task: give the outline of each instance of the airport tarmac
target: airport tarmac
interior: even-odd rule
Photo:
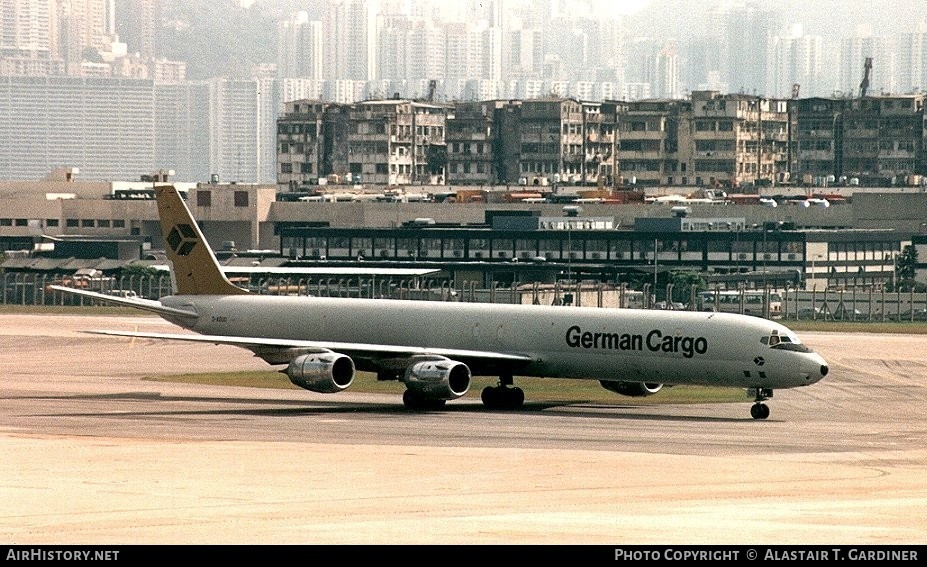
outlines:
[[[441,411],[414,413],[402,408],[400,383],[394,396],[354,393],[323,395],[305,391],[196,385],[147,381],[146,376],[190,372],[268,369],[262,361],[235,347],[130,339],[84,334],[89,329],[177,331],[154,317],[0,314],[0,542],[12,544],[485,544],[918,544],[927,538],[927,429],[923,412],[927,398],[927,335],[802,333],[803,340],[827,358],[832,372],[819,385],[775,392],[768,421],[750,419],[749,404],[635,405],[616,395],[614,404],[531,404],[531,381],[522,382],[529,402],[523,411],[491,411],[472,401],[452,401]]]

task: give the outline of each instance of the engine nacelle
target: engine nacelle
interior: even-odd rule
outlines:
[[[624,382],[620,381],[603,381],[599,382],[605,389],[625,396],[634,397],[645,397],[658,393],[662,388],[664,384],[656,383]]]
[[[355,375],[355,366],[351,358],[342,354],[330,352],[306,354],[299,356],[290,361],[286,373],[292,383],[297,386],[317,393],[335,393],[347,389],[353,382]]]
[[[463,363],[441,357],[415,362],[407,367],[403,380],[408,389],[427,399],[434,400],[447,400],[459,398],[468,392],[471,381],[471,373],[469,368]]]

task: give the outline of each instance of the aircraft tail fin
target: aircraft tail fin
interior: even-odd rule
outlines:
[[[155,191],[162,231],[168,258],[171,264],[178,295],[220,295],[243,294],[248,292],[232,284],[223,273],[213,252],[179,193],[173,186],[155,186]]]

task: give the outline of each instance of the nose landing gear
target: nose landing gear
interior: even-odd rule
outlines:
[[[768,406],[762,403],[773,396],[773,390],[765,388],[749,389],[749,392],[755,396],[755,402],[750,411],[751,417],[756,420],[762,420],[768,418],[770,414],[770,410]]]

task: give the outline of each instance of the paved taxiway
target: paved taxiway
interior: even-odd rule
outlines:
[[[809,543],[825,544],[922,543],[927,535],[927,427],[923,417],[927,391],[927,336],[803,333],[803,339],[829,361],[832,373],[822,382],[809,388],[775,392],[768,421],[749,419],[749,404],[631,406],[616,396],[614,405],[529,405],[523,412],[492,412],[473,402],[451,401],[445,410],[419,414],[402,410],[399,383],[394,396],[347,393],[328,396],[301,391],[206,386],[145,381],[144,376],[180,372],[267,369],[264,363],[233,347],[126,339],[83,334],[86,329],[176,330],[157,318],[3,314],[0,323],[0,542],[21,544],[224,543],[594,543],[598,544]],[[523,384],[530,402],[530,381]]]

